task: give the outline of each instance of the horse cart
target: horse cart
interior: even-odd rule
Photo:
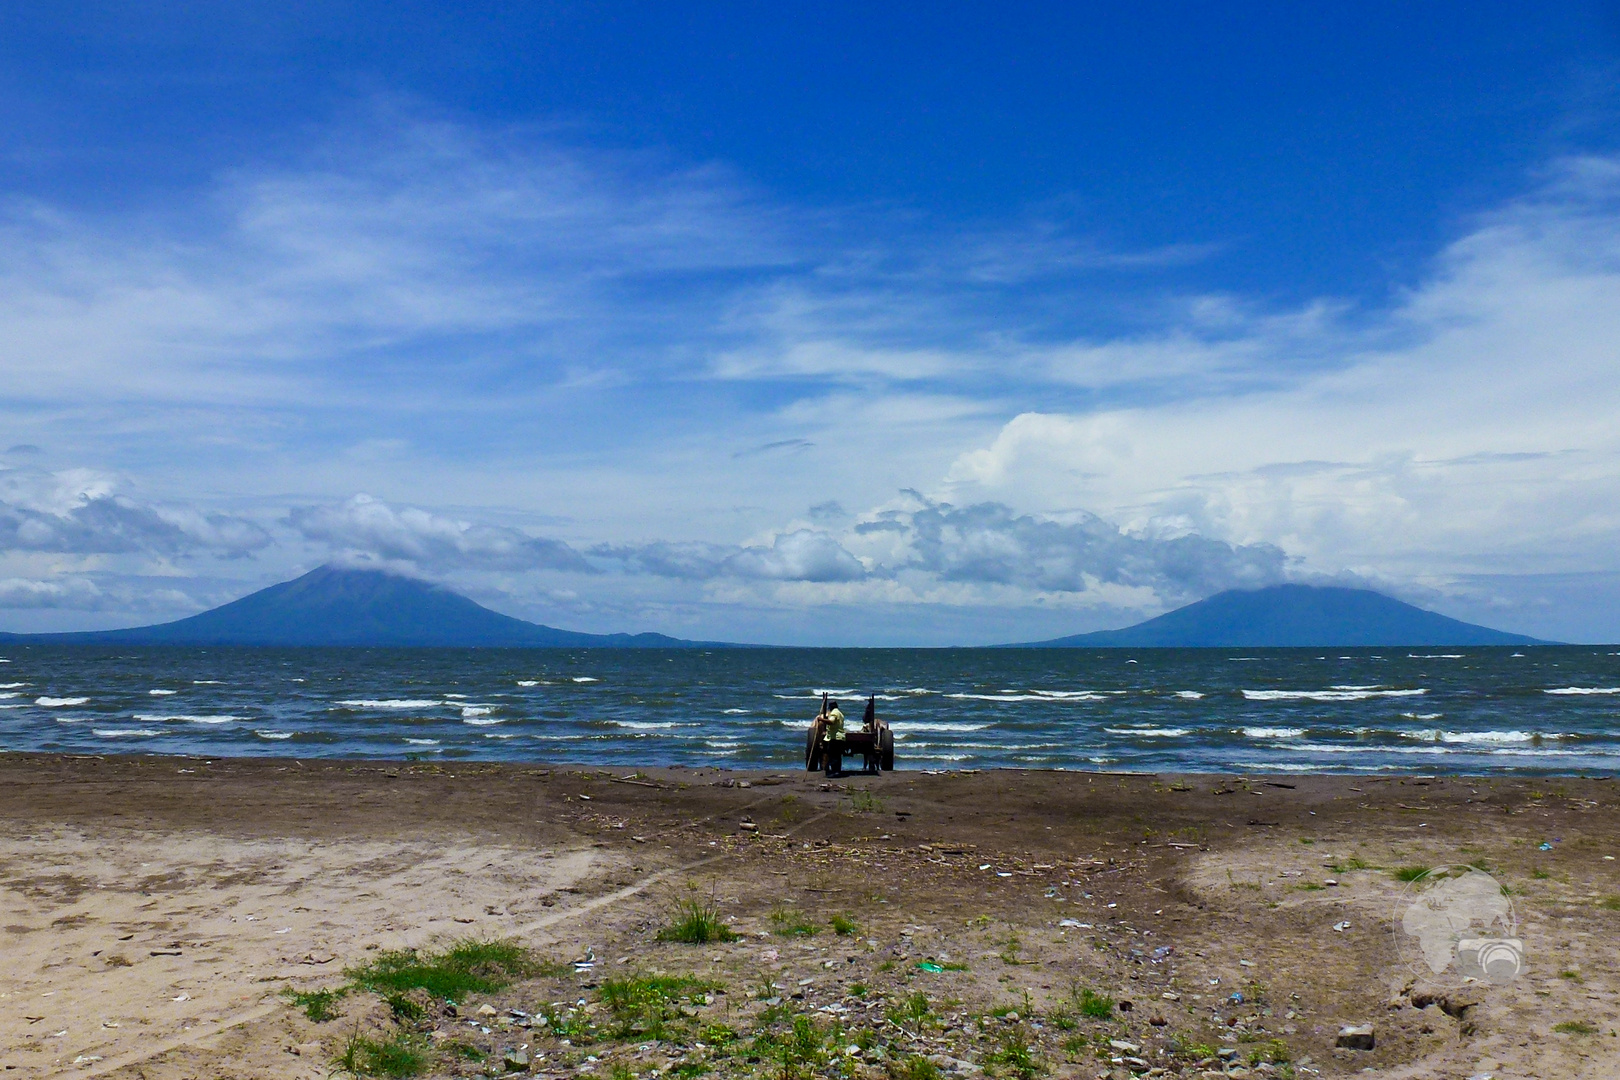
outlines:
[[[808,771],[831,770],[840,771],[843,758],[859,755],[863,761],[861,772],[873,774],[894,769],[894,736],[889,724],[876,716],[875,696],[869,697],[860,727],[852,729],[846,724],[843,740],[833,740],[830,736],[828,716],[831,706],[829,695],[824,693],[821,712],[812,722],[807,734],[805,766]]]

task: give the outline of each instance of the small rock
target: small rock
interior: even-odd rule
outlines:
[[[286,1049],[291,1055],[303,1057],[319,1057],[323,1056],[322,1044],[313,1041],[290,1046]]]
[[[1238,1051],[1236,1047],[1222,1047],[1217,1052],[1219,1058],[1230,1061],[1237,1057]]]
[[[1131,1055],[1135,1055],[1140,1053],[1140,1045],[1121,1040],[1110,1040],[1108,1044],[1110,1048],[1122,1054]]]
[[[1375,1048],[1375,1037],[1373,1025],[1348,1025],[1341,1028],[1336,1039],[1336,1047],[1346,1049],[1370,1051]]]
[[[490,1005],[486,1003],[479,1006],[476,1012],[476,1015],[484,1017],[497,1015],[497,1010]]]
[[[528,1071],[530,1063],[529,1056],[525,1050],[515,1049],[506,1052],[503,1058],[503,1064],[508,1072],[521,1072]]]

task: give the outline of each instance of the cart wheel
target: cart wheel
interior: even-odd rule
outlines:
[[[805,755],[805,767],[807,771],[818,771],[821,767],[822,748],[821,743],[821,725],[813,724],[807,735]]]
[[[894,771],[894,740],[892,730],[885,726],[882,730],[879,737],[879,751],[880,767],[885,771]]]

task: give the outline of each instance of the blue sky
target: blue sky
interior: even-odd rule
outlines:
[[[335,558],[444,580],[502,611],[572,628],[816,644],[975,644],[1121,625],[1227,587],[1291,580],[1364,583],[1457,616],[1565,640],[1620,640],[1620,96],[1620,18],[1612,4],[1361,6],[1337,14],[1295,5],[931,5],[873,13],[869,5],[63,4],[0,10],[0,628],[55,629],[136,624],[189,613]]]

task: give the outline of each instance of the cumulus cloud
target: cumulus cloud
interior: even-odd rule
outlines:
[[[811,529],[799,529],[776,534],[769,546],[733,546],[697,543],[656,542],[642,545],[600,545],[591,554],[621,562],[633,572],[687,580],[707,580],[723,578],[762,581],[843,582],[860,580],[868,574],[865,566],[829,533]]]
[[[48,580],[17,578],[0,579],[0,609],[46,609],[99,610],[107,605],[107,597],[94,582],[84,578],[67,577]]]
[[[1314,569],[1436,585],[1469,574],[1609,572],[1620,568],[1620,439],[1613,422],[1620,404],[1620,161],[1582,159],[1560,163],[1532,194],[1486,216],[1437,258],[1432,274],[1384,316],[1353,329],[1341,320],[1302,315],[1280,336],[1273,322],[1235,319],[1220,353],[1270,372],[1275,383],[1089,411],[1031,410],[1010,419],[986,446],[959,455],[941,488],[963,502],[990,499],[1034,507],[1081,503],[1136,530],[1180,528],[1241,545],[1263,541],[1279,545]],[[1285,360],[1295,346],[1330,355],[1333,362],[1290,366]],[[1180,349],[1173,335],[1155,347]]]
[[[457,520],[412,507],[397,508],[362,493],[341,504],[295,508],[287,521],[305,539],[325,544],[338,553],[373,556],[383,560],[405,562],[427,568],[447,570],[559,570],[580,573],[595,572],[579,553],[559,540],[533,537],[516,529]]]
[[[269,546],[270,536],[262,527],[242,517],[188,507],[170,507],[144,503],[118,492],[116,479],[87,470],[46,471],[16,469],[0,471],[0,551],[25,551],[82,554],[142,553],[169,556],[206,552],[226,557],[242,556]]]
[[[902,567],[919,570],[947,581],[1015,586],[1045,592],[1086,592],[1104,584],[1149,589],[1163,600],[1184,600],[1231,588],[1264,586],[1284,579],[1287,561],[1283,550],[1268,544],[1237,546],[1195,535],[1157,536],[1131,534],[1090,513],[1065,522],[1015,512],[1005,505],[989,502],[959,507],[925,500],[921,509],[885,511],[854,527],[859,535],[889,534]]]

